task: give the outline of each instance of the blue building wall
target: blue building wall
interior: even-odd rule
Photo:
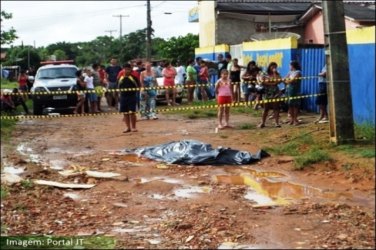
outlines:
[[[318,78],[314,77],[318,75],[321,71],[325,63],[325,57],[324,50],[323,46],[317,46],[315,47],[299,48],[297,51],[297,61],[301,64],[303,76],[308,77],[302,80],[301,88],[301,92],[303,95],[314,94],[318,93]],[[319,112],[318,107],[315,103],[316,97],[306,98],[302,99],[302,109],[313,112]]]
[[[354,121],[357,123],[370,123],[375,124],[375,43],[371,44],[348,44],[349,61],[351,88],[353,111]]]

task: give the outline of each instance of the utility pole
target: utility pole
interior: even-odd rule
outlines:
[[[28,61],[28,69],[30,69],[30,46],[28,46],[28,59],[27,57]]]
[[[120,37],[119,37],[121,40],[122,36],[122,18],[125,17],[129,17],[129,15],[123,15],[119,14],[121,15],[113,15],[113,17],[119,17],[120,19]]]
[[[147,36],[146,51],[146,55],[147,61],[149,61],[150,63],[151,57],[151,47],[152,41],[151,36],[152,28],[151,13],[150,0],[147,0]]]
[[[347,49],[346,30],[344,16],[344,6],[343,1],[322,1],[324,22],[325,42],[325,49],[327,72],[329,110],[330,130],[330,140],[338,145],[354,141],[354,128],[351,91],[349,72],[348,55]]]
[[[118,31],[116,30],[105,30],[105,32],[110,33],[111,38],[112,37],[112,33]]]

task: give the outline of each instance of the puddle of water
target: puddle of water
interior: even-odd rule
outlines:
[[[8,167],[4,167],[4,173],[15,174],[13,175],[18,175],[23,173],[25,169],[23,168],[16,168],[12,166],[6,166]]]
[[[300,199],[308,197],[315,197],[319,196],[323,197],[323,193],[320,189],[292,183],[288,182],[274,181],[264,178],[255,177],[251,175],[243,175],[235,176],[221,175],[215,177],[216,182],[221,183],[239,185],[245,185],[250,187],[254,192],[248,192],[245,197],[247,199],[251,199],[261,205],[269,205],[271,199],[274,204],[284,205],[290,203],[294,200]]]
[[[206,187],[190,186],[191,187],[187,187],[173,190],[176,197],[185,198],[192,198],[196,196],[198,192],[199,193],[210,193],[211,189],[210,187]]]
[[[269,177],[276,178],[286,177],[287,176],[281,173],[275,172],[262,172],[252,169],[246,168],[242,168],[242,170],[244,170],[248,173],[254,177],[261,178]]]
[[[275,203],[271,198],[260,194],[254,191],[250,190],[249,190],[244,197],[246,199],[254,202],[258,204],[269,205],[275,205]]]
[[[41,156],[37,154],[33,154],[32,152],[34,151],[29,147],[27,147],[24,143],[23,145],[22,143],[18,145],[16,150],[22,155],[30,157],[29,158],[28,160],[33,163],[42,163]]]
[[[32,150],[29,146],[28,148],[25,144],[19,144],[17,147],[17,151],[23,155],[28,155],[31,151],[32,153]]]
[[[34,163],[41,163],[42,161],[40,155],[36,154],[30,154],[29,157],[31,162]]]
[[[50,168],[56,170],[62,170],[66,167],[64,166],[70,165],[64,160],[51,160],[49,161],[50,165]]]

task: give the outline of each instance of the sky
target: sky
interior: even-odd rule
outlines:
[[[146,1],[11,1],[1,1],[1,10],[13,14],[12,18],[2,22],[1,29],[7,30],[11,27],[15,28],[18,39],[14,41],[13,46],[24,44],[39,47],[59,42],[81,42],[94,40],[98,36],[111,35],[111,33],[105,31],[114,30],[111,36],[119,37],[120,31],[120,18],[113,15],[128,15],[129,17],[122,17],[122,34],[124,35],[146,27]],[[175,36],[185,35],[189,33],[198,34],[199,30],[198,23],[188,23],[188,16],[189,10],[197,5],[197,1],[151,1],[151,16],[155,37],[160,37],[166,39]]]

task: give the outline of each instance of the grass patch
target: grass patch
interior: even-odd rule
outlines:
[[[225,139],[229,138],[228,137],[227,135],[220,135],[220,138]]]
[[[11,136],[11,132],[13,131],[14,127],[17,122],[16,120],[10,120],[0,119],[1,141],[2,143],[8,141],[10,141],[9,140]],[[6,114],[2,112],[0,116],[7,115],[8,114]]]
[[[1,234],[3,234],[7,233],[8,229],[8,226],[4,224],[1,224]]]
[[[206,101],[193,101],[193,102],[191,106],[202,106],[215,105],[217,104],[215,100],[210,100]]]
[[[33,186],[33,182],[29,180],[22,180],[20,183],[23,188],[28,189],[32,188]]]
[[[256,125],[248,123],[246,123],[239,125],[239,126],[238,128],[242,130],[248,130],[255,129],[256,127]]]
[[[256,110],[255,110],[251,107],[245,106],[241,106],[243,107],[232,107],[230,112],[234,114],[248,114],[256,116],[260,116],[261,115],[263,111],[262,109]]]
[[[311,134],[306,134],[302,133],[300,134],[284,144],[281,144],[271,147],[264,148],[267,152],[271,152],[277,155],[288,155],[294,157],[294,170],[301,170],[310,165],[316,163],[331,160],[330,154],[326,150],[320,149],[320,147]]]
[[[329,154],[325,151],[313,148],[306,153],[300,156],[295,157],[294,164],[294,169],[297,170],[301,170],[305,167],[315,163],[331,160],[331,158]]]
[[[285,155],[296,156],[300,154],[299,149],[299,144],[296,142],[292,141],[282,145],[278,145],[273,147],[266,147],[264,150],[268,152],[271,152],[277,155]]]
[[[1,199],[4,199],[9,196],[9,192],[7,188],[3,186],[1,186],[0,195]]]
[[[349,144],[345,145],[341,145],[336,147],[336,149],[352,155],[358,156],[364,158],[371,158],[375,157],[375,149],[373,148],[361,147],[357,147],[353,145]]]
[[[215,108],[204,108],[200,109],[195,109],[179,110],[175,110],[169,111],[166,113],[171,114],[177,114],[181,115],[186,118],[191,119],[208,118],[212,118],[217,116],[217,109]],[[191,106],[193,107],[216,105],[216,102],[212,100],[208,101],[204,101],[206,102],[201,101],[197,101],[193,102]],[[191,107],[187,105],[183,105],[178,108],[182,108]]]
[[[1,79],[1,89],[9,89],[18,88],[18,83],[16,82],[10,81],[5,79]]]
[[[354,128],[355,132],[355,137],[361,139],[374,143],[375,139],[375,126],[371,124],[355,124]]]
[[[2,143],[7,141],[10,139],[11,135],[12,132],[17,122],[17,120],[1,119],[0,120],[1,140]],[[23,107],[20,105],[19,105],[16,110],[16,111],[11,113],[1,112],[1,116],[6,116],[19,115],[24,112]],[[26,106],[28,107],[29,111],[30,113],[32,109],[32,104],[33,104],[31,99],[28,99],[26,102]]]
[[[183,116],[189,119],[209,118],[212,118],[217,116],[217,111],[215,110],[208,110],[202,109],[204,110],[190,110],[183,112],[182,111]]]

